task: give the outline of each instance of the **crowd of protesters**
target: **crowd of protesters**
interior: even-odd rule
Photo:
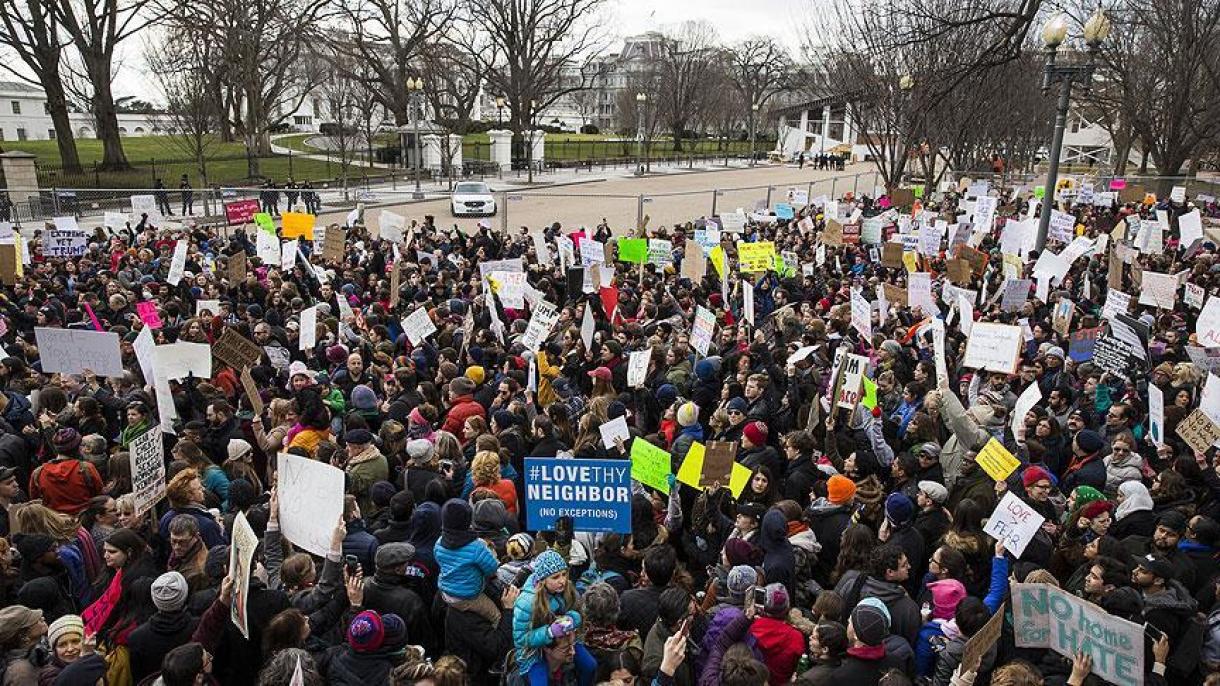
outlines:
[[[1211,294],[1220,283],[1215,241],[1179,246],[1176,220],[1194,203],[1162,201],[1100,205],[1064,202],[1083,237],[1110,236],[1123,217],[1170,216],[1163,247],[1112,268],[1105,252],[1082,256],[1042,301],[1032,291],[1016,312],[989,296],[1006,290],[1000,235],[1012,218],[1025,216],[1031,192],[1002,188],[994,224],[973,229],[962,189],[952,184],[914,206],[887,197],[839,197],[838,216],[882,217],[885,232],[938,219],[959,223],[990,261],[958,287],[983,294],[972,308],[975,322],[1024,322],[1029,337],[1011,374],[965,368],[960,306],[947,287],[947,242],[922,261],[944,303],[873,307],[869,338],[851,325],[852,288],[878,301],[886,283],[906,289],[907,267],[886,266],[877,246],[828,238],[825,199],[797,208],[794,219],[752,215],[741,232],[721,232],[724,263],[706,262],[703,279],[683,277],[687,246],[706,219],[647,231],[674,244],[673,264],[608,263],[614,296],[583,292],[581,265],[561,265],[559,246],[594,240],[613,245],[632,232],[621,227],[537,227],[550,254],[540,255],[528,228],[506,237],[484,224],[469,234],[419,219],[400,246],[378,238],[375,220],[348,227],[342,260],[329,261],[307,240],[291,271],[258,260],[253,227],[196,226],[164,232],[154,217],[115,235],[97,231],[80,259],[43,259],[39,231],[29,234],[30,265],[0,292],[0,644],[3,685],[466,684],[855,685],[1012,686],[1097,682],[1090,657],[1015,646],[1012,618],[982,656],[963,664],[966,643],[1005,605],[1013,582],[1055,585],[1147,630],[1145,683],[1220,683],[1220,464],[1185,445],[1174,429],[1203,402],[1208,370],[1191,361],[1198,311],[1180,299],[1172,311],[1132,303],[1128,312],[1151,328],[1150,365],[1119,375],[1069,353],[1068,332],[1100,325],[1110,285],[1138,295],[1138,269],[1175,274]],[[736,499],[726,487],[698,489],[672,479],[667,492],[634,483],[630,534],[527,529],[523,460],[534,456],[627,460],[636,439],[668,450],[675,475],[695,442],[731,441],[751,478]],[[156,303],[156,342],[214,343],[229,328],[265,349],[250,371],[265,409],[257,416],[236,370],[216,359],[211,376],[171,382],[173,409],[159,406],[133,346],[141,327],[138,302]],[[284,452],[328,463],[346,472],[345,504],[324,559],[302,551],[281,534],[275,456]],[[95,328],[120,334],[124,374],[43,374],[34,327]],[[558,320],[534,351],[521,343],[533,310],[504,308],[480,274],[480,263],[520,257],[533,296],[558,306]],[[148,513],[137,512],[129,448],[168,412],[166,496]],[[984,521],[1005,493],[1015,494],[1046,521],[1018,558],[984,532]],[[230,620],[235,585],[228,544],[236,515],[243,513],[260,540],[245,605],[249,637]],[[837,350],[867,356],[875,397],[850,409],[834,407]],[[736,241],[770,241],[801,263],[742,275]],[[974,458],[994,438],[1022,463],[1007,479],[995,481]],[[718,323],[706,354],[697,354],[691,327],[697,306],[711,309]],[[437,331],[413,346],[399,321],[424,307]],[[930,319],[945,319],[947,380],[938,381]],[[1150,435],[1148,389],[1155,384],[1165,397],[1161,436]],[[598,427],[625,416],[632,438],[605,448]],[[626,383],[630,352],[653,349],[643,384]],[[190,241],[185,273],[177,286],[167,280],[177,240]],[[302,351],[301,310],[317,305],[316,343]],[[1063,298],[1076,304],[1069,331],[1052,326],[1052,309]],[[1033,383],[1044,399],[1013,423],[1016,400]],[[229,263],[240,252],[250,264],[244,279],[231,283]],[[743,311],[742,279],[753,285],[753,323]],[[1018,276],[1029,275],[1039,254],[1017,257]],[[195,313],[199,300],[219,300],[219,312]]]

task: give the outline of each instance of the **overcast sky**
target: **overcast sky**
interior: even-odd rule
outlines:
[[[673,26],[692,19],[707,21],[716,28],[722,41],[730,44],[754,35],[772,36],[788,48],[794,57],[799,56],[801,26],[809,21],[811,2],[792,0],[682,0],[676,2],[659,3],[654,0],[609,0],[606,11],[609,20],[604,23],[613,33],[607,49],[615,53],[622,47],[622,37]],[[116,96],[135,95],[144,99],[162,100],[159,87],[146,73],[143,57],[144,46],[140,36],[121,43],[114,91]]]

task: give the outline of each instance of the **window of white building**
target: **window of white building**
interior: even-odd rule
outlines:
[[[12,114],[19,115],[21,114],[21,105],[20,101],[14,100],[11,103]]]

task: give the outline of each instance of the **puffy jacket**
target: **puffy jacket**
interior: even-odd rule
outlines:
[[[466,420],[471,417],[476,416],[486,419],[486,409],[475,400],[472,395],[464,395],[456,398],[448,413],[442,426],[443,430],[452,433],[456,436],[464,436],[463,427]]]
[[[789,681],[805,648],[805,639],[799,630],[783,620],[765,616],[755,618],[748,632],[755,638],[770,673],[769,682],[772,686],[778,686]]]
[[[532,614],[536,593],[539,592],[540,581],[531,575],[527,580],[514,604],[512,626],[513,641],[518,669],[521,674],[526,674],[539,659],[540,649],[554,641],[549,632],[549,624],[533,627]],[[581,615],[573,609],[564,608],[563,597],[549,594],[548,603],[551,611],[555,616],[566,615],[574,621],[574,628],[579,628],[582,621]]]
[[[77,515],[86,507],[90,499],[102,493],[104,484],[96,468],[91,463],[74,458],[58,458],[35,469],[30,480],[30,499],[42,499],[46,506],[58,512],[71,515]]]
[[[439,590],[450,596],[461,599],[469,599],[474,598],[483,591],[484,580],[495,573],[500,564],[481,540],[475,540],[457,549],[449,549],[439,542],[434,546],[434,555],[440,568],[438,584]]]
[[[406,577],[388,571],[379,571],[371,578],[366,578],[364,582],[364,608],[375,610],[381,614],[396,614],[407,623],[407,638],[410,643],[423,645],[429,654],[435,654],[441,646],[430,624],[428,612],[420,595],[408,587]]]

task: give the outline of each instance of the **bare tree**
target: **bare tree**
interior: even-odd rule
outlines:
[[[420,66],[424,83],[424,94],[437,122],[445,127],[452,135],[463,136],[473,130],[472,114],[482,90],[481,77],[477,61],[470,58],[470,52],[457,42],[445,40],[426,45],[421,52]],[[458,152],[461,141],[442,134],[440,141],[440,151],[442,155],[442,172],[452,185],[452,179],[462,171],[452,169],[452,161]]]
[[[74,134],[68,116],[68,100],[60,75],[63,49],[67,44],[62,36],[55,12],[48,6],[46,0],[13,0],[0,3],[0,45],[13,51],[35,77],[29,78],[6,60],[0,60],[0,67],[21,80],[42,87],[47,100],[47,106],[55,131],[58,150],[64,172],[69,174],[82,172]]]
[[[124,170],[130,168],[122,146],[112,88],[114,55],[118,45],[158,18],[151,0],[45,0],[50,3],[59,23],[75,45],[92,89],[92,103],[98,138],[102,141],[103,149],[102,170]]]
[[[572,79],[572,73],[601,49],[601,31],[594,18],[607,0],[462,0],[462,23],[469,38],[462,41],[484,75],[488,92],[502,93],[510,110],[510,127],[520,135],[532,127],[532,118],[564,96],[588,87],[583,78]],[[529,170],[531,182],[533,169]]]
[[[582,128],[593,121],[596,117],[598,111],[600,94],[598,90],[591,88],[585,88],[574,92],[569,95],[569,99],[580,117]]]
[[[147,61],[166,96],[165,122],[171,130],[169,138],[170,143],[194,160],[202,184],[207,185],[207,158],[218,142],[217,133],[223,115],[222,103],[213,97],[213,90],[216,79],[215,67],[218,61],[214,53],[216,47],[204,39],[150,42],[146,54]]]
[[[1109,13],[1115,30],[1102,46],[1102,67],[1098,86],[1090,96],[1098,107],[1118,109],[1123,116],[1114,122],[1121,133],[1127,124],[1163,177],[1180,175],[1187,163],[1214,149],[1220,139],[1220,54],[1214,48],[1220,41],[1220,5],[1211,0],[1123,0]],[[1121,150],[1120,164],[1125,162],[1128,150]],[[1172,182],[1166,179],[1163,190],[1168,191]]]
[[[410,107],[406,81],[419,73],[418,61],[427,45],[434,42],[449,31],[457,11],[457,0],[330,0],[342,23],[342,30],[329,36],[328,43],[332,51],[346,58],[337,62],[336,67],[364,84],[372,97],[394,115],[396,125],[408,124]]]
[[[359,104],[360,100],[371,100],[370,95],[359,80],[350,75],[350,71],[341,68],[338,73],[326,80],[319,91],[331,125],[328,129],[328,154],[338,154],[340,172],[345,202],[347,198],[350,167],[354,161],[357,149],[361,142],[360,132],[361,114]]]
[[[192,35],[202,35],[219,46],[219,68],[225,69],[229,81],[235,88],[232,100],[225,105],[235,113],[235,128],[240,131],[248,151],[248,173],[251,178],[260,177],[259,156],[270,154],[270,132],[300,107],[309,95],[310,86],[319,83],[331,70],[321,55],[308,49],[319,42],[313,32],[325,17],[326,0],[178,0],[170,15],[173,27]]]
[[[747,117],[747,128],[753,128],[755,115],[752,105],[757,104],[761,111],[773,97],[789,88],[795,69],[787,50],[771,37],[755,37],[743,41],[724,51],[724,71],[728,81],[737,92]]]
[[[714,81],[721,55],[715,30],[708,22],[687,21],[666,34],[656,68],[663,87],[656,92],[659,112],[673,137],[675,153],[682,150],[682,140],[689,124],[699,116],[708,103],[710,87]]]

